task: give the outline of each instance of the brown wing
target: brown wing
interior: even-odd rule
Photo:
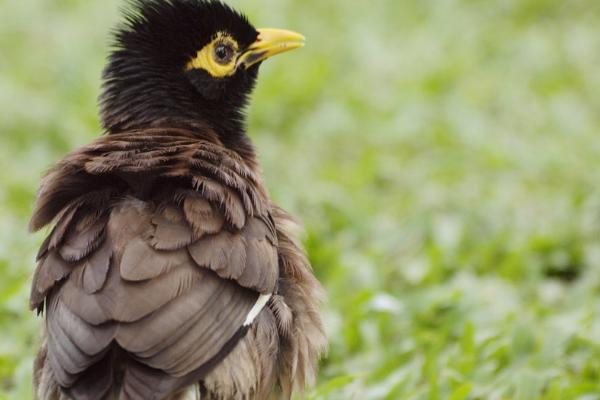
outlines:
[[[220,172],[216,171],[205,150],[195,146],[194,152],[206,165],[188,167],[202,169],[189,177],[196,190],[181,189],[144,201],[132,199],[119,200],[114,195],[114,185],[103,187],[98,183],[123,172],[127,165],[114,169],[103,159],[130,161],[132,172],[139,163],[94,149],[71,157],[70,168],[75,163],[94,171],[96,184],[84,193],[61,191],[60,178],[72,183],[73,179],[64,168],[57,169],[43,187],[34,227],[41,226],[59,212],[55,228],[43,245],[32,288],[31,306],[40,310],[45,299],[47,313],[48,359],[59,385],[73,397],[79,399],[101,399],[114,387],[114,376],[122,376],[121,390],[126,398],[161,398],[201,378],[225,357],[247,330],[252,319],[275,290],[278,274],[275,229],[266,208],[248,182],[248,174],[234,163]],[[178,158],[161,174],[184,174]],[[114,147],[128,149],[129,143],[109,144]],[[149,160],[144,172],[153,168]],[[61,210],[56,203],[66,203]]]

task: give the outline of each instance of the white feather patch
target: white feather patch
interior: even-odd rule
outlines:
[[[263,295],[260,295],[257,301],[248,314],[246,319],[243,325],[245,326],[249,326],[264,307],[272,296],[272,294],[265,294],[267,295],[261,294]]]
[[[179,400],[200,400],[200,392],[198,383],[193,385],[188,387],[185,391],[183,395]]]

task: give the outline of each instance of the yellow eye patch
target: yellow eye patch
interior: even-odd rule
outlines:
[[[213,40],[197,52],[196,56],[186,65],[186,70],[198,69],[202,69],[208,72],[211,76],[219,78],[233,75],[236,69],[236,62],[239,54],[237,42],[228,34],[219,32]]]

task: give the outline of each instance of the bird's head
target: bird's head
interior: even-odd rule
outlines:
[[[246,17],[219,1],[211,0],[131,0],[125,14],[125,21],[115,32],[114,48],[104,73],[104,84],[101,102],[103,124],[107,131],[114,132],[164,124],[206,124],[223,136],[236,134],[235,130],[243,130],[243,111],[254,85],[261,62],[274,55],[303,46],[304,37],[294,32],[276,29],[256,29],[248,21]]]

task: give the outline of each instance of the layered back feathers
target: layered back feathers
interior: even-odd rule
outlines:
[[[288,397],[294,385],[301,387],[314,376],[314,363],[325,342],[317,307],[321,292],[304,255],[288,230],[290,217],[270,203],[253,160],[245,160],[209,135],[204,140],[182,129],[155,129],[107,136],[67,156],[43,180],[31,225],[36,230],[55,220],[55,226],[40,250],[31,293],[31,307],[41,311],[46,303],[48,338],[37,380],[49,374],[62,389],[75,398],[166,398],[199,381],[216,390],[228,381],[233,392],[242,392],[240,380],[232,380],[239,368],[257,371],[254,386],[245,390],[260,399],[275,386]],[[260,294],[274,294],[249,336],[245,320]],[[245,366],[228,360],[233,356],[253,361]],[[255,346],[272,349],[250,358]]]

